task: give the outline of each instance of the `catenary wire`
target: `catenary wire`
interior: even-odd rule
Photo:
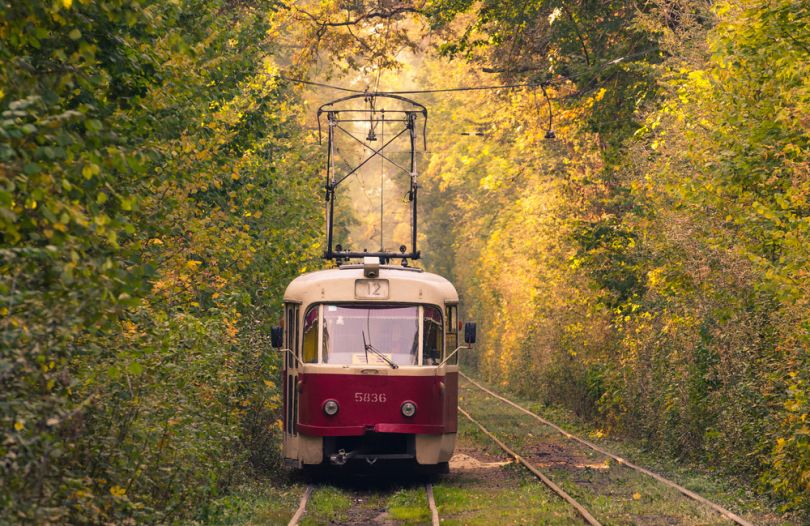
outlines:
[[[473,91],[507,89],[532,88],[539,87],[550,84],[547,82],[534,82],[532,83],[522,83],[498,85],[474,86],[466,86],[450,88],[443,88],[419,90],[386,91],[374,93],[380,95],[407,95],[437,93]],[[366,90],[361,90],[317,82],[298,79],[276,74],[273,77],[290,82],[357,94],[371,93]]]
[[[540,81],[538,82],[530,82],[496,85],[474,86],[464,86],[448,88],[442,88],[415,90],[403,90],[378,92],[375,94],[404,95],[474,91],[508,89],[534,88],[550,86],[552,81]],[[289,77],[278,74],[269,74],[273,77],[290,82],[357,94],[372,93],[367,90],[361,90]],[[646,55],[651,52],[660,50],[656,45],[642,50],[602,62],[600,67],[592,73],[597,73],[609,66],[616,65],[630,59]],[[379,87],[379,79],[375,89]]]

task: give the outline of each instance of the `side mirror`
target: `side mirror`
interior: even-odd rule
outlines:
[[[466,344],[474,344],[476,341],[476,322],[467,322],[464,326],[464,340]]]
[[[271,346],[276,349],[281,349],[283,342],[283,331],[282,327],[271,327]]]

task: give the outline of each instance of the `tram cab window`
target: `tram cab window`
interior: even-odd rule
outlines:
[[[350,365],[386,365],[389,361],[398,365],[416,365],[419,345],[419,308],[414,306],[368,305],[345,305],[323,305],[323,321],[322,358],[324,363]]]
[[[446,308],[446,318],[447,322],[446,329],[446,355],[448,355],[454,351],[458,346],[458,332],[457,305],[448,305]],[[458,364],[458,352],[448,360],[448,364]]]
[[[305,363],[317,363],[318,359],[317,345],[318,339],[318,314],[319,308],[316,304],[308,309],[304,318],[303,330],[302,353],[302,361]]]
[[[424,306],[423,329],[423,365],[438,365],[442,359],[443,340],[442,319],[442,314],[439,308],[432,306]]]

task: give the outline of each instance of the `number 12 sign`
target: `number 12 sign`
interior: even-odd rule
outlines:
[[[389,295],[389,282],[385,279],[359,279],[355,281],[355,299],[388,299]]]

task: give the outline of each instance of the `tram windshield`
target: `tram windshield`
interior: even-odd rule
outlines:
[[[323,338],[322,355],[323,363],[335,364],[372,365],[417,365],[419,342],[419,306],[353,305],[323,305]]]

